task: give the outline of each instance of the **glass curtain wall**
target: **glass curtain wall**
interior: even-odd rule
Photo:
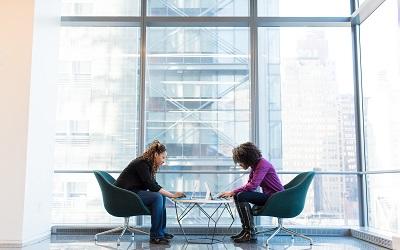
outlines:
[[[233,188],[247,181],[247,176],[231,160],[231,149],[244,141],[253,141],[260,145],[264,156],[272,162],[279,172],[284,184],[295,176],[284,172],[319,171],[309,191],[304,213],[287,223],[314,226],[351,226],[359,224],[355,127],[351,30],[350,23],[329,23],[332,17],[350,17],[349,1],[308,1],[294,8],[298,1],[259,0],[256,7],[249,0],[223,0],[201,1],[154,0],[146,1],[144,24],[140,16],[141,1],[71,1],[63,0],[63,15],[72,20],[78,16],[80,21],[70,25],[65,21],[61,31],[60,63],[58,91],[56,150],[56,167],[53,212],[53,224],[99,224],[120,222],[104,211],[99,188],[91,170],[98,169],[112,171],[115,176],[155,138],[166,144],[168,151],[167,165],[161,170],[174,172],[158,173],[157,181],[168,190],[204,194],[206,181],[215,193]],[[208,221],[199,214],[193,213],[187,219],[189,224],[206,226]],[[173,203],[168,202],[168,224],[177,224]],[[141,39],[145,40],[145,60],[141,60]],[[258,222],[265,226],[273,223],[267,217]],[[319,22],[304,24],[307,18],[318,18]],[[229,21],[221,25],[218,20],[229,17]],[[143,224],[149,226],[150,218],[144,217]],[[230,223],[227,213],[222,219],[226,224]],[[268,23],[272,18],[279,21],[279,25]],[[215,25],[206,19],[215,18]],[[145,96],[139,96],[143,87]],[[99,21],[93,26],[93,18]],[[141,111],[145,116],[140,120]]]
[[[400,201],[395,190],[400,178],[400,119],[396,111],[400,106],[400,3],[396,0],[387,0],[360,25],[361,61],[363,96],[365,140],[366,156],[366,171],[375,171],[375,174],[367,174],[368,208],[368,217],[369,225],[380,230],[395,232],[400,232]]]
[[[146,145],[156,138],[166,144],[168,152],[168,165],[167,170],[183,171],[187,170],[214,171],[214,174],[199,174],[195,175],[181,174],[158,174],[158,182],[168,189],[173,190],[179,189],[189,194],[193,193],[205,195],[205,188],[203,183],[207,182],[212,190],[220,190],[235,180],[235,175],[221,175],[215,174],[219,171],[226,171],[234,168],[231,156],[231,151],[234,146],[249,140],[250,101],[249,74],[249,28],[213,27],[169,27],[165,28],[149,27],[147,31],[146,100]],[[203,217],[191,212],[185,220],[192,219],[194,224],[204,224],[208,221],[197,219]],[[175,218],[175,208],[173,202],[168,202],[170,223],[177,223]],[[147,223],[151,217],[145,217]],[[155,11],[155,7],[150,10]]]
[[[56,133],[55,138],[55,170],[83,171],[102,169],[107,170],[119,169],[130,161],[132,157],[137,154],[138,122],[138,104],[139,38],[140,30],[135,27],[63,27],[60,34],[59,69],[57,88],[58,93]],[[65,173],[55,174],[53,194],[53,222],[58,223],[81,223],[108,222],[115,219],[109,217],[102,207],[102,203],[98,193],[99,187],[92,174]]]
[[[259,54],[258,72],[259,80],[260,127],[269,124],[269,132],[264,132],[260,129],[260,143],[269,154],[269,158],[277,169],[283,171],[302,171],[306,169],[322,172],[332,171],[339,172],[357,172],[356,153],[354,102],[354,89],[352,64],[351,31],[350,27],[261,27],[258,32],[259,44],[258,48]],[[305,211],[293,221],[303,222],[308,219],[307,225],[318,225],[322,223],[329,225],[358,225],[358,208],[357,177],[354,173],[346,175],[317,175],[309,191]],[[286,183],[294,176],[284,176]]]

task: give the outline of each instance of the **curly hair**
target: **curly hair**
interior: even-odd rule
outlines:
[[[241,144],[237,147],[232,150],[233,155],[232,157],[235,164],[240,163],[244,164],[246,169],[250,166],[255,166],[262,156],[261,152],[257,147],[256,145],[251,142],[247,142],[242,144]]]
[[[142,158],[151,162],[152,164],[151,175],[154,177],[160,166],[155,165],[154,162],[155,153],[161,154],[162,153],[166,152],[166,146],[162,144],[157,140],[154,140],[154,141],[150,143],[144,152],[141,157]]]

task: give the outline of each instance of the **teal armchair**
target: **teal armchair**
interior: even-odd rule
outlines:
[[[273,232],[269,238],[267,239],[266,244],[268,246],[270,240],[281,231],[283,231],[291,235],[292,237],[297,236],[305,239],[309,241],[311,246],[313,243],[312,239],[304,235],[298,233],[292,230],[288,229],[283,226],[283,218],[293,218],[300,214],[304,208],[305,201],[308,189],[314,177],[315,173],[311,171],[312,172],[305,172],[298,175],[287,184],[284,186],[285,190],[274,194],[269,198],[264,206],[253,206],[252,211],[253,216],[269,216],[278,218],[278,226],[272,229],[264,231],[257,232],[257,234],[263,234],[267,232]]]
[[[123,217],[125,221],[124,222],[123,226],[118,227],[107,231],[96,234],[94,238],[96,242],[99,235],[121,231],[123,231],[118,238],[117,243],[118,247],[120,244],[120,240],[126,231],[127,230],[132,233],[132,238],[135,231],[143,233],[148,235],[148,233],[135,228],[129,226],[129,218],[132,216],[151,215],[150,211],[143,203],[139,196],[133,192],[120,188],[114,185],[115,179],[111,175],[104,171],[94,171],[94,174],[99,184],[102,194],[104,207],[109,214],[116,217]]]

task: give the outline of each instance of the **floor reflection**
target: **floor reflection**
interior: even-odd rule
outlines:
[[[265,244],[267,237],[259,237],[257,243],[233,243],[227,236],[223,243],[207,244],[188,244],[183,236],[176,236],[169,245],[162,245],[150,244],[147,236],[135,236],[134,241],[128,236],[122,238],[121,245],[117,247],[115,235],[100,237],[97,243],[94,242],[92,235],[53,235],[51,238],[43,241],[20,249],[23,250],[88,250],[131,250],[135,249],[142,250],[142,249],[159,250],[167,249],[172,250],[229,250],[233,249],[238,250],[257,250],[261,249],[278,250],[356,250],[387,250],[387,249],[350,237],[313,237],[314,242],[314,246],[309,246],[307,242],[300,239],[291,240],[291,237],[281,236],[273,238],[267,248]],[[0,248],[1,250],[8,249],[6,248]],[[17,250],[17,248],[12,248],[12,250]]]

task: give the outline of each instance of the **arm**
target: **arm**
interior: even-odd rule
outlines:
[[[235,191],[236,190],[231,190],[233,191],[227,191],[220,194],[219,197],[226,198],[234,196],[236,194]],[[251,180],[253,176],[253,172],[250,172],[249,177],[247,182],[248,184]],[[241,186],[240,188],[242,188]],[[239,193],[238,191],[237,193]]]
[[[256,168],[252,176],[250,176],[249,181],[244,185],[232,191],[236,194],[242,192],[249,191],[253,191],[257,189],[260,185],[265,176],[268,172],[269,169],[267,165],[261,164],[259,164]]]
[[[160,188],[161,190],[162,188],[152,177],[149,170],[149,166],[144,162],[140,162],[136,167],[136,171],[139,177],[144,184],[146,188],[153,192],[159,192]]]
[[[220,194],[219,197],[226,198],[234,196],[236,194],[235,191],[235,190],[231,190],[233,191],[227,191]],[[248,184],[251,180],[253,176],[253,172],[250,172],[249,177],[247,182]],[[237,189],[236,190],[238,190],[242,188],[243,186]],[[243,191],[239,191],[236,193],[238,193]]]
[[[174,194],[162,188],[158,191],[158,192],[162,194],[164,196],[171,198],[176,198],[185,197],[184,193],[180,192],[177,192]]]
[[[232,191],[227,191],[222,193],[217,197],[222,198],[226,198],[234,196],[236,194]]]
[[[180,192],[177,192],[174,194],[162,188],[151,175],[149,171],[148,167],[146,163],[142,163],[138,168],[138,172],[141,179],[145,184],[148,189],[153,192],[158,192],[162,194],[164,196],[171,198],[176,198],[185,197],[184,193]]]

